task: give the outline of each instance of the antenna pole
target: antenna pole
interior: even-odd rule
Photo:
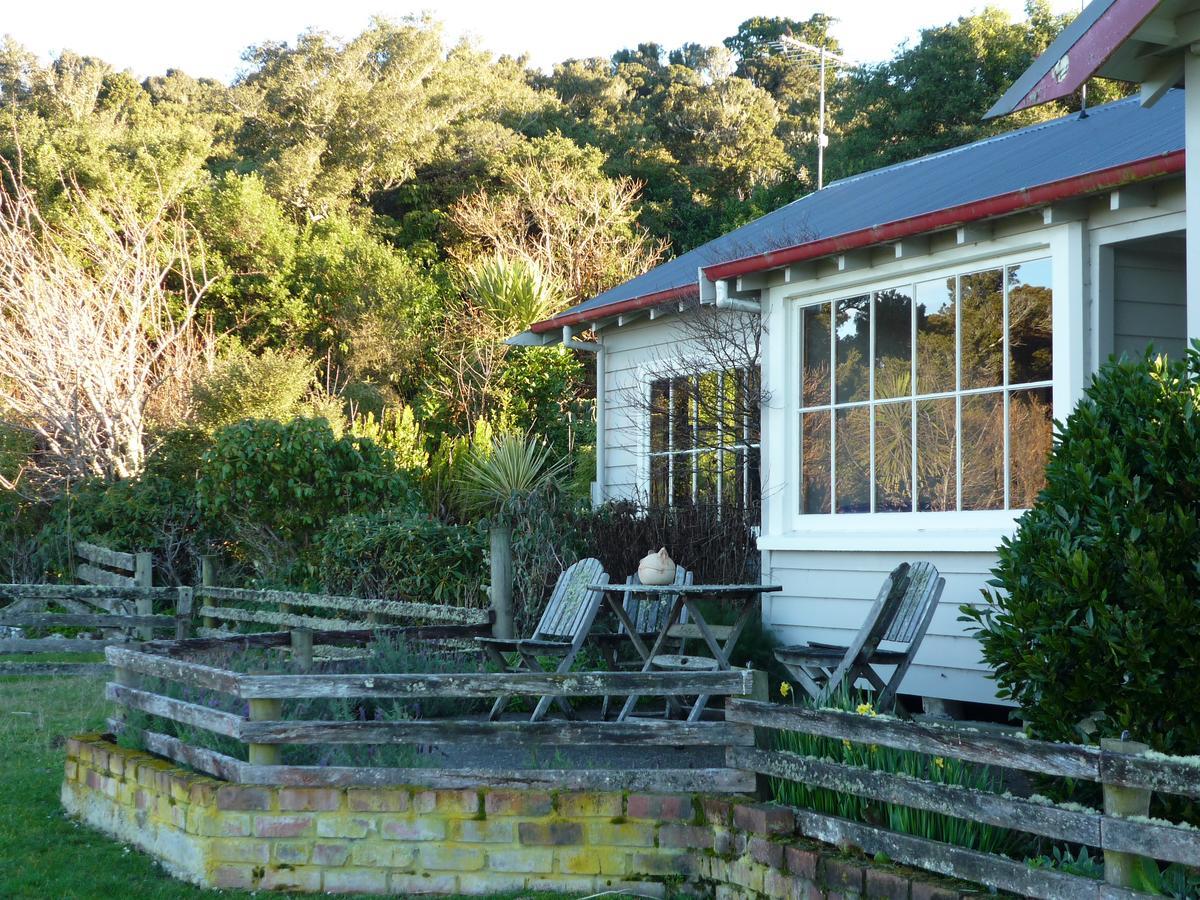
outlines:
[[[824,171],[824,150],[826,141],[825,130],[826,69],[826,50],[823,44],[820,49],[820,61],[819,116],[818,139],[818,158],[817,189],[821,191],[823,187]]]

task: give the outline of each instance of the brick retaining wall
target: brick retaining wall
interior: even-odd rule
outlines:
[[[768,897],[773,898],[874,897],[919,900],[953,900],[960,892],[797,837],[793,816],[786,808],[749,800],[699,796],[510,790],[432,790],[403,787],[328,789],[239,786],[195,774],[145,753],[124,749],[99,734],[70,739],[61,801],[69,814],[156,857],[175,876],[206,887],[323,892],[485,894],[522,888],[587,893],[624,888],[651,896],[667,896],[673,888],[716,898]]]

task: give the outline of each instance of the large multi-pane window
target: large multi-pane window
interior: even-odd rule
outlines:
[[[760,427],[758,371],[734,370],[652,381],[650,388],[650,429],[649,480],[651,505],[674,506],[693,504],[755,509],[759,502],[759,453]]]
[[[1038,260],[897,286],[801,309],[800,510],[805,514],[1017,509],[1030,506],[1043,483],[1043,471],[1052,436],[1052,296],[1050,259]]]

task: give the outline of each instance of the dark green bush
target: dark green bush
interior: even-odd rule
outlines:
[[[415,601],[473,607],[485,605],[486,557],[487,536],[475,527],[446,524],[421,513],[404,509],[345,516],[333,519],[318,538],[319,568],[324,591],[368,597],[403,598]]]
[[[334,517],[389,507],[418,507],[418,494],[390,454],[368,439],[353,436],[337,437],[325,419],[295,419],[285,423],[268,420],[248,420],[217,430],[211,447],[202,455],[197,486],[200,510],[213,530],[223,530],[242,556],[252,561],[264,578],[302,583],[308,576],[302,567],[317,533]]]
[[[1059,433],[1047,469],[1046,485],[1034,507],[1021,517],[1014,538],[1004,541],[988,592],[991,609],[963,607],[964,619],[978,624],[984,659],[994,668],[1000,696],[1013,699],[1037,736],[1068,741],[1120,735],[1123,731],[1163,752],[1192,754],[1200,744],[1200,655],[1195,650],[1200,621],[1200,414],[1197,404],[1200,353],[1193,348],[1182,361],[1146,359],[1110,363],[1103,368]]]

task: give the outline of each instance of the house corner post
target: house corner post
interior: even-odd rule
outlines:
[[[595,470],[592,488],[592,503],[594,507],[602,505],[606,500],[606,422],[607,414],[606,381],[607,375],[606,350],[598,334],[596,339],[599,343],[595,353],[595,370],[596,388],[595,411]]]

